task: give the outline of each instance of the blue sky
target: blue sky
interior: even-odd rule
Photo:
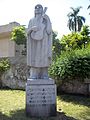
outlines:
[[[83,15],[86,19],[86,23],[84,23],[90,25],[90,16],[89,14],[90,10],[87,10],[87,8],[90,3],[90,1],[88,0],[0,0],[0,25],[9,24],[7,23],[15,21],[18,22],[22,25],[24,25],[28,26],[28,23],[31,17],[32,18],[34,15],[34,6],[39,3],[43,5],[45,8],[45,6],[49,8],[48,9],[46,13],[48,14],[51,20],[52,24],[52,26],[53,30],[57,31],[60,37],[64,34],[66,34],[70,32],[67,27],[67,19],[68,21],[67,14],[71,11],[70,7],[74,7],[75,8],[79,6],[82,6],[83,7],[80,12],[80,15]]]

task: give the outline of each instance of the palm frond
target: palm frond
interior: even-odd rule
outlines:
[[[76,8],[79,9],[79,10],[84,7],[80,6]]]
[[[75,8],[71,7],[69,8],[72,9],[74,12],[75,10]]]
[[[89,5],[87,9],[90,9],[90,5]]]
[[[69,17],[74,17],[74,14],[71,12],[67,14],[68,17],[71,18]]]
[[[81,16],[77,16],[79,17],[77,18],[85,23],[86,20],[85,17]]]

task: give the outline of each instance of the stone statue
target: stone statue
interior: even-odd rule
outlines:
[[[48,79],[48,68],[51,63],[52,51],[52,29],[50,20],[48,16],[48,15],[45,14],[46,10],[46,7],[43,9],[42,5],[38,4],[35,7],[35,14],[34,18],[32,18],[29,22],[27,33],[28,38],[27,41],[27,65],[30,66],[31,70],[30,68],[30,78],[33,79]]]

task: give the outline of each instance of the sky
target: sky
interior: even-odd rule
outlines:
[[[15,21],[21,24],[21,25],[25,25],[27,28],[30,19],[34,16],[34,9],[35,5],[39,3],[40,5],[41,3],[43,7],[48,7],[47,11],[46,12],[46,13],[50,18],[52,25],[53,30],[57,32],[60,37],[62,37],[62,35],[70,33],[70,32],[67,26],[68,17],[67,16],[68,13],[72,11],[71,10],[70,7],[74,7],[75,8],[81,6],[83,7],[80,11],[79,15],[84,16],[86,19],[86,23],[84,24],[89,25],[90,25],[90,14],[89,16],[90,8],[88,11],[87,8],[89,4],[90,6],[90,1],[88,0],[0,0],[0,25],[4,25]]]

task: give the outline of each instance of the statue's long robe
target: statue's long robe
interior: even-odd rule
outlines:
[[[43,39],[41,40],[36,40],[32,39],[30,34],[28,34],[27,41],[27,65],[33,67],[48,67],[51,63],[51,59],[50,59],[52,56],[52,40],[51,36],[52,37],[51,33],[52,33],[51,23],[50,23],[46,25],[50,25],[49,26],[49,31],[51,31],[51,32],[49,35],[48,32],[46,29],[47,26],[45,28],[43,32]],[[28,27],[28,29],[31,29],[32,27],[37,25],[35,18],[34,18],[30,20]],[[43,24],[45,24],[44,22]]]

